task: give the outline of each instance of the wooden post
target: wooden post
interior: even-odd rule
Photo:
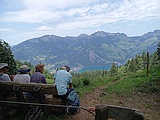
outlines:
[[[108,120],[108,107],[105,105],[98,105],[97,104],[96,109],[95,113],[96,112],[95,120]]]
[[[148,75],[149,63],[149,52],[147,52],[147,63],[146,72],[147,77]]]
[[[144,118],[143,114],[138,111],[134,109],[125,107],[118,106],[104,105],[106,104],[102,105],[104,104],[100,105],[96,105],[96,113],[95,120],[108,120],[108,118],[109,118],[117,120],[144,120]]]

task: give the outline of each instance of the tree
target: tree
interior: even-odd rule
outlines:
[[[16,62],[13,55],[11,50],[9,44],[2,40],[0,40],[0,63],[5,62],[3,63],[8,63],[8,64],[10,67],[9,72],[7,73],[11,74],[15,74],[17,70],[16,67]]]
[[[125,72],[127,73],[129,70],[129,68],[131,60],[129,59],[125,65]]]
[[[150,67],[154,67],[158,62],[158,55],[156,51],[155,54],[154,52],[151,56],[150,54],[150,59],[149,63]]]
[[[157,50],[158,59],[160,62],[160,44],[159,42]]]
[[[141,56],[140,55],[136,55],[135,61],[137,65],[137,69],[140,70],[140,69],[144,69],[143,60]]]
[[[117,75],[118,71],[117,67],[113,61],[110,71],[110,76],[114,76]]]
[[[136,72],[138,69],[135,59],[132,58],[129,66],[129,71],[134,72]]]

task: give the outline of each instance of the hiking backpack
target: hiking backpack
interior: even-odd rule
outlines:
[[[71,91],[67,97],[67,101],[66,104],[68,106],[67,109],[67,114],[73,114],[77,113],[78,109],[80,105],[80,100],[78,95],[74,90],[72,91]]]

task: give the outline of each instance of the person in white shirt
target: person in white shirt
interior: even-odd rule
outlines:
[[[59,69],[54,76],[54,85],[58,86],[57,87],[58,95],[64,97],[62,96],[66,97],[68,95],[67,91],[68,93],[68,88],[71,89],[72,89],[72,75],[68,72],[70,71],[70,67],[66,65],[62,67],[60,71]]]
[[[19,73],[15,75],[13,82],[22,83],[30,83],[30,77],[28,73],[29,73],[31,69],[26,65],[24,65],[20,66],[20,69],[18,71]]]

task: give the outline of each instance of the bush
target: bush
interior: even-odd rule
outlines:
[[[82,82],[83,80],[83,85],[86,86],[88,86],[90,83],[90,79],[86,77],[84,78],[83,78]]]
[[[81,80],[77,79],[78,80],[73,80],[73,82],[72,83],[74,88],[76,88],[82,86],[82,84]]]

